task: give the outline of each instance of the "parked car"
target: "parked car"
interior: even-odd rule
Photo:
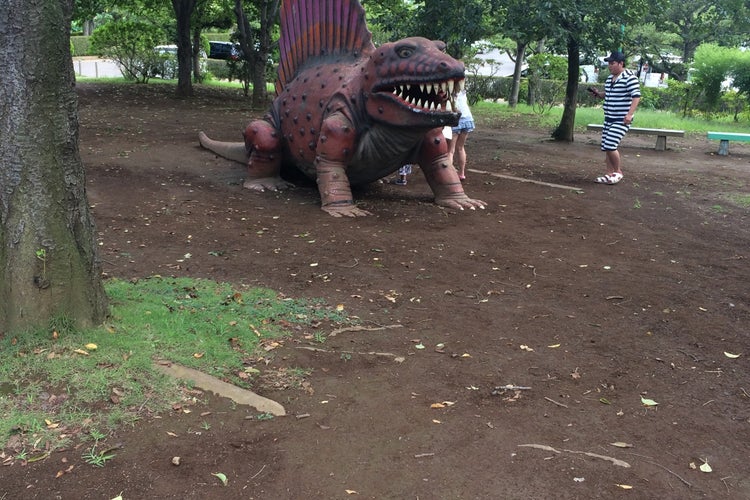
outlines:
[[[210,50],[208,57],[212,59],[231,60],[236,60],[240,58],[240,49],[238,45],[230,42],[216,41],[209,41]]]

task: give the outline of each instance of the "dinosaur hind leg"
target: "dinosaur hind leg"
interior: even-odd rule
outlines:
[[[257,191],[270,190],[274,191],[287,188],[292,185],[280,178],[280,174],[282,155],[282,146],[279,133],[273,125],[265,120],[255,120],[248,125],[244,133],[246,150],[250,152],[248,163],[248,172],[243,187]]]

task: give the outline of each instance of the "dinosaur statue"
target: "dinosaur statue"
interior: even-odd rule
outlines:
[[[461,113],[453,111],[453,97],[464,85],[464,65],[444,53],[445,43],[418,37],[407,38],[375,48],[365,21],[364,11],[358,0],[283,0],[281,11],[280,61],[276,86],[276,96],[270,110],[262,119],[251,122],[244,131],[244,143],[218,142],[199,132],[200,144],[220,156],[247,164],[248,170],[244,187],[255,191],[278,190],[291,186],[281,178],[282,168],[292,165],[317,182],[323,210],[334,217],[371,215],[354,204],[351,187],[377,181],[408,163],[419,163],[438,205],[459,209],[485,208],[485,203],[468,197],[464,192],[457,173],[448,157],[448,146],[442,132],[444,125],[457,125]]]

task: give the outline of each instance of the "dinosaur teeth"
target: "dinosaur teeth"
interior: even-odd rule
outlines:
[[[449,80],[448,82],[447,80],[447,91],[449,95],[453,95],[454,90],[454,86],[455,82],[453,80]]]

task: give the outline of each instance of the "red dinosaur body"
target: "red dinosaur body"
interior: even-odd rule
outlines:
[[[369,214],[355,205],[350,186],[370,183],[392,173],[406,163],[418,163],[434,193],[437,204],[458,209],[484,207],[484,203],[467,197],[448,157],[448,146],[442,134],[442,126],[457,124],[460,114],[453,111],[451,98],[464,83],[464,65],[442,52],[445,44],[417,37],[404,39],[375,48],[365,24],[363,8],[356,0],[291,0],[283,2],[281,13],[281,60],[276,86],[277,94],[271,110],[263,119],[251,122],[244,132],[245,144],[213,141],[201,132],[200,141],[203,146],[227,158],[247,162],[249,172],[243,187],[259,191],[283,189],[289,186],[280,176],[282,164],[290,163],[317,182],[323,210],[334,216],[359,216]]]

